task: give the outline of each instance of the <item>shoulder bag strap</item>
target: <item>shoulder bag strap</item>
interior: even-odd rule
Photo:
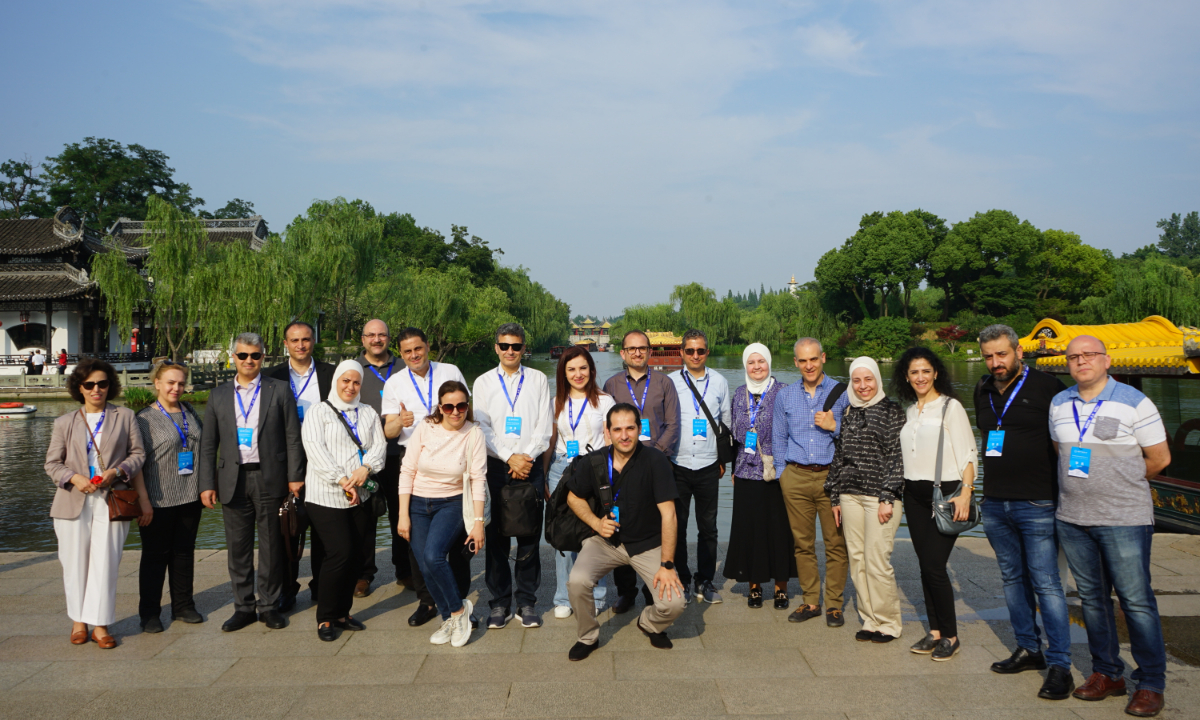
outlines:
[[[92,444],[96,451],[97,457],[98,467],[101,474],[106,470],[105,464],[99,443],[96,440],[92,430],[89,426],[84,410],[80,407],[79,414],[92,441]]]
[[[823,411],[827,412],[831,411],[846,390],[846,383],[837,382],[833,388],[830,391],[823,405]]]
[[[719,434],[720,428],[703,399],[692,382],[685,368],[681,373],[686,385],[688,386],[700,407],[713,429],[714,434]]]
[[[360,441],[355,435],[342,413],[327,400],[321,401],[330,407],[346,430],[349,436],[359,449],[363,449],[362,443]]]
[[[940,489],[943,461],[943,452],[945,428],[944,424],[946,414],[950,400],[947,396],[943,409],[939,430],[939,437],[935,468],[934,486]]]

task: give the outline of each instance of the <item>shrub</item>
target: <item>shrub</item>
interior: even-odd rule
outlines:
[[[123,392],[123,396],[126,407],[136,412],[148,406],[157,399],[156,394],[152,391],[145,388],[137,387],[126,387]]]
[[[864,320],[856,326],[855,343],[858,354],[874,357],[895,357],[912,344],[912,324],[907,320],[897,317],[883,317]]]

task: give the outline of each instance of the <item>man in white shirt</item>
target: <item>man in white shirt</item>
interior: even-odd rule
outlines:
[[[680,437],[676,452],[672,459],[675,480],[679,496],[676,500],[677,535],[678,541],[675,547],[674,563],[684,588],[685,600],[691,602],[693,592],[698,599],[711,603],[719,603],[723,600],[713,586],[718,548],[717,516],[719,483],[725,468],[719,464],[716,440],[718,429],[709,422],[701,402],[707,407],[714,420],[729,426],[731,419],[731,393],[724,377],[707,369],[708,341],[703,331],[693,329],[685,332],[681,352],[686,368],[669,374],[679,398],[680,416]],[[694,497],[696,507],[697,533],[697,565],[694,577],[688,565],[687,530],[691,501]]]
[[[37,349],[32,358],[33,370],[33,374],[39,375],[43,374],[45,361],[46,357],[40,349]]]
[[[399,332],[395,340],[405,367],[391,372],[383,384],[381,406],[385,436],[398,444],[399,453],[395,462],[396,474],[390,482],[389,502],[398,502],[397,487],[400,465],[415,426],[433,412],[441,385],[449,381],[457,381],[466,386],[466,381],[459,368],[452,364],[432,362],[429,358],[429,345],[425,333],[418,328],[409,327]],[[402,551],[407,553],[407,564],[394,559],[399,582],[402,563],[410,572],[412,588],[418,595],[418,607],[407,621],[410,626],[418,627],[440,616],[432,593],[428,590],[412,548],[407,541],[395,536],[393,540],[393,556]],[[470,581],[469,561],[459,553],[451,553],[448,560],[464,597]],[[398,511],[389,505],[389,516],[395,516]],[[395,517],[390,517],[393,534],[396,527]]]
[[[506,323],[497,330],[495,350],[500,360],[500,366],[479,376],[473,387],[475,419],[479,422],[487,443],[488,461],[487,475],[489,490],[496,504],[505,485],[520,482],[531,482],[539,501],[544,495],[544,468],[540,458],[549,446],[553,421],[548,383],[544,373],[520,365],[526,337],[523,328],[515,323]],[[487,529],[485,548],[485,581],[491,595],[488,629],[502,628],[512,619],[513,575],[508,564],[511,537],[502,534],[494,517]],[[515,565],[517,610],[523,627],[539,627],[542,621],[534,609],[541,573],[538,533],[518,538]]]

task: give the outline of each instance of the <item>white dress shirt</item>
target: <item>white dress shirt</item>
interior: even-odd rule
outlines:
[[[511,455],[521,453],[536,459],[548,449],[553,422],[547,377],[541,372],[521,365],[517,372],[510,376],[501,367],[484,373],[476,379],[473,390],[475,420],[479,422],[487,443],[488,455],[507,462]],[[509,418],[519,418],[520,435],[516,436],[505,430],[515,423]]]
[[[567,455],[567,441],[574,440],[579,442],[579,455],[586,454],[590,445],[591,450],[602,448],[605,444],[604,433],[608,411],[615,405],[615,400],[608,394],[601,392],[598,398],[598,407],[589,403],[586,399],[578,400],[569,399],[564,405],[556,423],[558,432],[555,451],[556,455]],[[556,399],[551,395],[550,404],[552,414]],[[575,429],[571,427],[572,423],[576,424]]]
[[[238,443],[238,448],[241,464],[260,463],[258,446],[259,438],[259,412],[262,400],[261,391],[261,373],[248,385],[243,387],[235,376],[234,382],[235,396],[233,404],[237,428],[253,428],[250,447]],[[243,405],[249,417],[244,416],[242,411]],[[241,396],[241,405],[239,405],[237,396]]]
[[[689,372],[686,368],[669,374],[678,394],[680,410],[680,439],[672,461],[676,464],[692,470],[698,470],[717,463],[716,429],[708,421],[694,395],[685,382],[683,374]],[[723,376],[705,368],[705,375],[698,381],[689,373],[688,378],[696,388],[713,417],[727,426],[731,426],[731,406],[732,398],[727,382]],[[702,427],[703,435],[695,433]]]
[[[338,417],[338,412],[328,404],[320,403],[312,408],[311,414],[302,427],[302,438],[307,461],[305,484],[305,502],[331,508],[346,509],[351,507],[339,482],[342,477],[350,477],[353,472],[363,465],[369,466],[373,472],[379,472],[384,466],[387,442],[378,416],[369,405],[361,402],[356,410],[347,411],[348,421],[357,427],[358,438],[363,447],[363,455],[360,461],[358,446],[345,426]]]
[[[297,373],[289,360],[288,366],[291,386],[291,390],[296,400],[299,418],[303,423],[307,412],[312,406],[321,402],[321,395],[315,371],[315,362],[310,359],[309,366],[307,372],[303,374]]]
[[[392,375],[384,385],[381,413],[383,416],[400,414],[402,402],[405,409],[414,414],[414,421],[412,426],[402,428],[398,440],[399,444],[406,446],[413,433],[414,428],[430,414],[438,401],[437,395],[442,384],[448,381],[456,380],[467,387],[465,377],[455,365],[430,361],[425,378],[420,377],[407,368]]]

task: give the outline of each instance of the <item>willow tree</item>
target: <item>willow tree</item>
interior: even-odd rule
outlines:
[[[660,303],[653,305],[640,304],[625,308],[622,317],[614,323],[610,331],[610,336],[614,344],[620,344],[627,333],[633,331],[649,331],[670,332],[681,334],[685,329],[682,317],[670,303]]]
[[[708,337],[711,344],[731,343],[737,340],[741,330],[741,310],[730,297],[718,302],[713,290],[694,282],[689,284],[676,286],[670,297],[671,302],[677,304],[682,321],[687,329],[697,329],[703,331]]]
[[[148,300],[149,290],[146,281],[128,261],[122,249],[114,244],[106,244],[104,251],[93,255],[91,261],[92,278],[97,284],[105,300],[106,316],[110,323],[117,326],[123,344],[129,343],[132,335],[134,313]]]
[[[1157,258],[1151,258],[1142,263],[1118,263],[1111,291],[1107,295],[1088,297],[1081,306],[1096,313],[1103,323],[1122,323],[1139,321],[1151,315],[1160,315],[1179,325],[1200,325],[1200,294],[1197,281],[1189,270]]]
[[[532,348],[541,351],[555,345],[565,344],[570,333],[570,307],[552,294],[539,283],[531,280],[525,267],[509,268],[500,267],[495,273],[498,286],[509,298],[509,311],[526,331],[527,341]]]

